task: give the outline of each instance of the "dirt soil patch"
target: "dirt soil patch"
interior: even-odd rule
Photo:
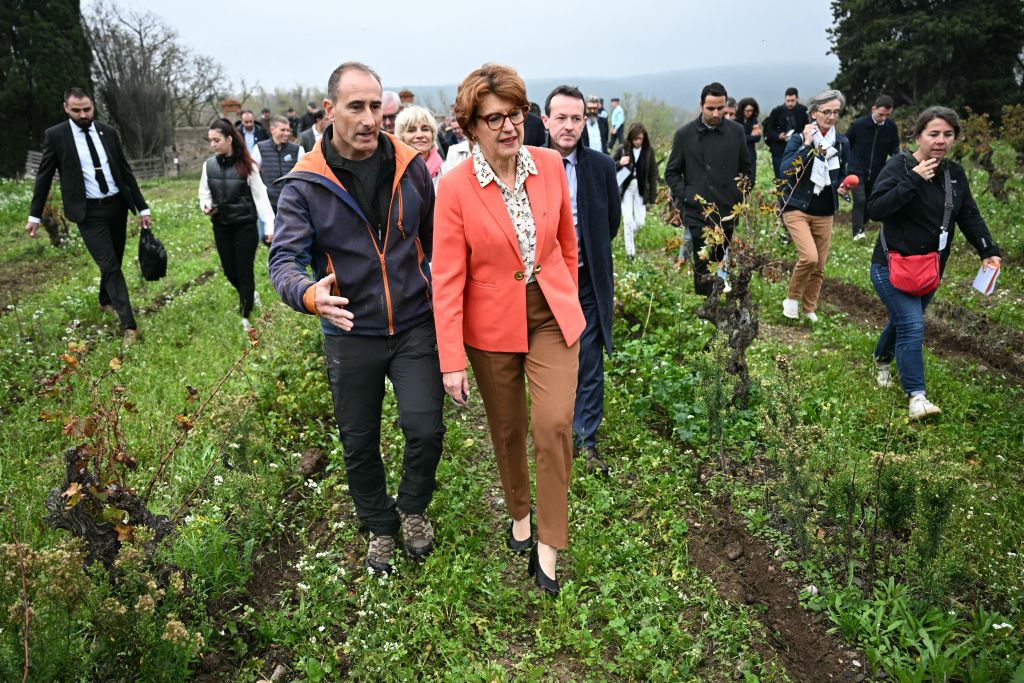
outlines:
[[[851,650],[838,638],[828,633],[828,620],[822,615],[805,610],[799,603],[798,593],[802,586],[799,575],[780,569],[781,562],[768,544],[748,532],[743,519],[725,503],[716,508],[710,519],[691,521],[691,531],[688,541],[691,562],[703,573],[712,578],[721,597],[730,602],[750,605],[771,636],[772,652],[760,653],[770,660],[777,656],[791,678],[796,681],[818,682],[825,681],[864,681],[864,655]]]
[[[939,356],[968,360],[1003,374],[1014,384],[1024,383],[1024,356],[1017,350],[1024,349],[1024,333],[990,321],[985,315],[938,300],[928,311],[925,332],[925,341],[929,348]],[[822,288],[822,297],[857,323],[882,327],[888,322],[887,311],[878,297],[852,284],[826,278]]]
[[[68,269],[69,261],[63,258],[44,258],[40,259],[29,259],[5,263],[0,270],[0,316],[8,313],[7,305],[16,305],[25,296],[47,285],[49,281],[62,275],[64,271]]]

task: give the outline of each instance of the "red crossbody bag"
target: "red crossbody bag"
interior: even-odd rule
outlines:
[[[883,227],[880,231],[880,241],[887,258],[890,284],[898,290],[912,296],[923,296],[936,290],[940,282],[940,250],[925,254],[906,256],[889,250],[886,243]],[[948,231],[953,208],[953,201],[951,175],[947,164],[944,172],[945,194],[945,210],[940,232],[939,244],[944,245],[943,235]]]

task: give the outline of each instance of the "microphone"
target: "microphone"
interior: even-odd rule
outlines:
[[[852,175],[848,175],[842,182],[840,186],[849,189],[856,188],[859,184],[859,176],[851,174]]]

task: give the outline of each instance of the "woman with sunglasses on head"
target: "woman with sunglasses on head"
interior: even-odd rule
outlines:
[[[935,106],[926,109],[919,115],[914,128],[917,151],[897,154],[886,163],[879,175],[867,204],[868,217],[883,224],[873,252],[870,273],[876,291],[888,310],[889,320],[878,341],[874,354],[878,386],[887,387],[891,385],[890,366],[895,359],[902,387],[909,400],[909,418],[915,420],[939,414],[941,410],[926,398],[923,355],[924,312],[933,297],[950,253],[954,221],[988,267],[998,269],[1000,265],[1000,250],[995,244],[972,196],[966,174],[961,166],[946,158],[960,133],[960,118],[950,108]],[[929,277],[929,282],[916,282],[903,276],[900,260],[908,257],[930,264],[931,272],[918,270]]]
[[[212,222],[216,246],[224,274],[238,292],[242,326],[245,331],[251,329],[250,316],[255,300],[254,260],[259,240],[257,217],[261,218],[265,226],[265,238],[268,243],[272,240],[274,229],[274,215],[265,186],[241,135],[235,126],[225,119],[215,119],[208,129],[209,146],[214,154],[203,166],[198,192],[200,207]]]
[[[522,145],[528,101],[524,82],[512,68],[488,63],[465,77],[456,94],[456,116],[471,145],[471,157],[445,175],[439,183],[434,223],[433,298],[439,353],[445,390],[457,404],[465,406],[471,391],[466,366],[471,363],[487,416],[510,521],[505,544],[516,553],[531,551],[528,571],[540,589],[554,596],[559,590],[556,569],[558,551],[568,546],[568,490],[573,454],[573,415],[577,378],[579,339],[586,325],[578,296],[577,243],[567,182],[560,155],[552,150]],[[538,542],[533,545],[530,480],[526,449],[527,427],[532,427],[536,465],[536,503]],[[529,383],[529,408],[524,384]]]
[[[791,276],[787,297],[783,303],[783,316],[798,320],[801,308],[805,317],[812,322],[818,321],[816,310],[823,279],[824,267],[829,254],[834,214],[838,211],[839,197],[847,195],[848,189],[840,182],[846,175],[849,146],[847,139],[837,132],[835,125],[845,105],[845,98],[839,90],[827,90],[811,98],[808,103],[808,113],[812,121],[804,127],[801,135],[793,134],[784,150],[781,169],[786,180],[780,199],[783,219],[798,253],[798,260]]]

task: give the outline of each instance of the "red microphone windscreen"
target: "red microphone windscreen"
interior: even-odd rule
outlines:
[[[854,174],[849,175],[843,180],[842,185],[848,188],[853,188],[859,186],[859,177]]]

